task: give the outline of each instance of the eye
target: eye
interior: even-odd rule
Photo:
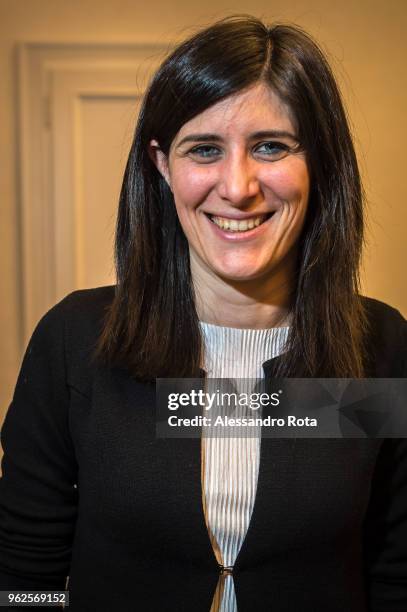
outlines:
[[[203,145],[198,145],[194,147],[189,151],[188,155],[194,159],[201,162],[207,163],[215,160],[220,157],[221,153],[220,149],[214,145],[206,144],[201,144]]]
[[[258,145],[254,148],[254,153],[256,156],[269,161],[277,161],[284,158],[290,153],[294,151],[294,148],[284,143],[273,141],[268,141],[270,142],[265,142]]]

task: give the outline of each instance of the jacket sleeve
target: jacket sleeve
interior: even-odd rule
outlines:
[[[73,445],[69,432],[69,390],[66,382],[63,301],[47,313],[39,323],[30,341],[24,357],[11,405],[7,413],[1,433],[1,439],[4,453],[0,483],[0,590],[24,590],[64,589],[70,565],[71,549],[77,512],[77,467]]]
[[[384,439],[380,450],[372,483],[370,500],[365,522],[364,540],[365,562],[368,602],[368,612],[407,612],[407,439]],[[381,365],[375,376],[407,378],[407,323],[399,312],[374,300],[370,300],[370,308],[377,313],[373,316],[375,335],[374,343],[376,359]]]
[[[407,439],[385,439],[380,451],[372,484],[371,497],[365,524],[365,546],[366,576],[368,600],[368,612],[407,612]]]

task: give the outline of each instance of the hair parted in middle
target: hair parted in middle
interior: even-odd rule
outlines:
[[[308,210],[300,239],[297,276],[292,298],[291,313],[292,317],[287,350],[280,361],[276,376],[360,377],[364,375],[363,340],[366,323],[359,289],[359,268],[363,237],[363,195],[356,157],[345,112],[337,85],[327,60],[315,41],[299,27],[290,25],[267,25],[252,16],[235,16],[221,21],[199,32],[178,46],[165,60],[154,76],[144,98],[126,168],[119,203],[115,249],[117,282],[114,299],[107,316],[97,350],[97,356],[106,362],[128,368],[138,379],[151,380],[157,377],[197,377],[202,363],[203,348],[190,269],[188,243],[178,220],[172,192],[149,156],[149,144],[154,138],[167,156],[173,139],[184,124],[214,104],[261,81],[267,84],[288,108],[297,130],[296,136],[305,153],[311,182]]]

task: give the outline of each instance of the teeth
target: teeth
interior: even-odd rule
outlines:
[[[249,219],[237,221],[237,220],[214,216],[211,217],[212,221],[222,229],[228,230],[234,232],[243,232],[254,228],[259,226],[265,219],[265,215],[261,216],[255,217]]]

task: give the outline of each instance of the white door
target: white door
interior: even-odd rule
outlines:
[[[113,248],[116,214],[122,177],[133,134],[141,99],[151,75],[162,59],[166,49],[142,46],[93,46],[23,45],[20,51],[21,119],[20,124],[22,164],[21,183],[24,305],[24,336],[26,342],[37,321],[49,307],[73,290],[114,283]]]

